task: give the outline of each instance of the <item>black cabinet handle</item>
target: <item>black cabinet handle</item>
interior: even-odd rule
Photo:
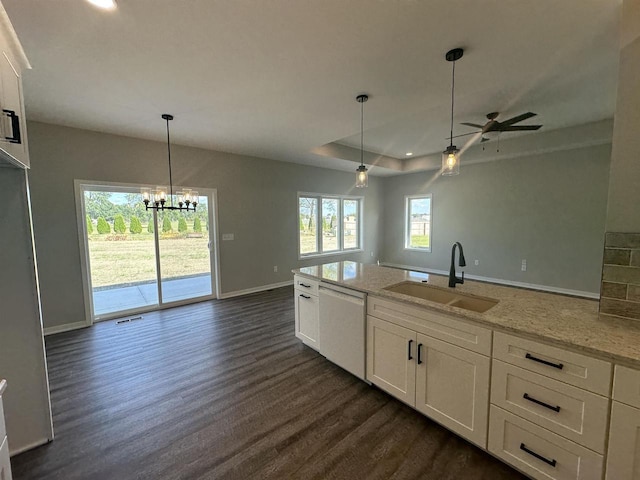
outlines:
[[[408,343],[408,360],[412,360],[414,358],[411,355],[411,348],[413,341],[414,340],[409,340]]]
[[[554,411],[556,412],[560,412],[561,407],[559,406],[553,406],[542,401],[536,399],[529,396],[528,393],[524,393],[523,398],[529,401],[537,404]]]
[[[417,348],[417,364],[419,364],[423,363],[422,359],[421,358],[421,350],[423,345],[424,344],[420,343]]]
[[[528,353],[526,353],[525,358],[548,366],[562,370],[564,365],[561,363],[556,364],[556,363],[551,362],[535,357],[532,355]]]
[[[520,449],[524,451],[530,455],[542,461],[555,468],[557,463],[555,459],[550,460],[543,456],[527,448],[524,443],[520,443]]]
[[[20,144],[21,140],[20,125],[19,116],[12,110],[2,109],[4,114],[11,119],[12,130],[13,136],[7,136],[4,138],[11,143],[15,143]]]
[[[312,286],[303,283],[299,283],[299,285],[306,288],[310,288]]]
[[[305,298],[305,299],[309,299],[312,297],[302,294],[301,294],[298,296]]]

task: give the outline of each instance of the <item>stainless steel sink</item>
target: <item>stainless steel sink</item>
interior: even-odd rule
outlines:
[[[485,312],[497,304],[499,301],[493,298],[464,294],[425,284],[406,281],[383,288],[386,290],[411,296],[434,302],[480,313]]]

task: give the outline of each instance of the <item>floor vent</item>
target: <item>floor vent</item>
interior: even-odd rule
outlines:
[[[129,319],[124,319],[116,321],[116,324],[119,324],[126,323],[138,320],[142,320],[144,318],[141,316],[136,316],[138,317],[127,318]]]

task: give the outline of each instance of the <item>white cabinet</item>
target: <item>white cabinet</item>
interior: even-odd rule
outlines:
[[[418,333],[416,360],[417,367],[416,378],[416,409],[463,437],[484,448],[486,447],[486,436],[488,420],[487,410],[489,394],[490,358],[485,356]]]
[[[2,159],[20,167],[29,167],[29,157],[27,144],[26,124],[21,75],[22,70],[30,67],[4,9],[0,4],[0,57],[0,155]]]
[[[612,408],[608,454],[606,470],[606,480],[640,480],[640,410],[614,400]]]
[[[295,335],[305,344],[319,351],[319,310],[318,287],[318,282],[301,277],[296,276],[294,280],[295,320]]]
[[[571,479],[578,480],[602,478],[608,419],[611,366],[608,362],[516,336],[496,332],[494,338],[489,435],[488,448],[490,452],[536,479]]]
[[[613,386],[613,403],[611,411],[611,417],[606,474],[606,480],[640,480],[640,408],[640,377],[640,371],[622,366],[616,365]]]
[[[8,441],[5,428],[3,407],[2,394],[6,384],[7,383],[0,379],[0,480],[11,480],[12,478],[8,445]]]
[[[448,339],[457,338],[483,350],[482,342],[477,342],[477,338],[487,338],[483,328],[470,325],[465,335],[466,323],[459,321],[443,322],[443,316],[434,313],[435,322],[430,321],[431,313],[424,310],[411,311],[411,307],[369,296],[367,324],[367,380],[473,443],[485,448],[487,431],[490,361],[489,357],[447,342],[424,333],[426,331],[441,335]],[[394,322],[372,316],[372,312],[392,318]],[[412,313],[425,317],[423,322]]]

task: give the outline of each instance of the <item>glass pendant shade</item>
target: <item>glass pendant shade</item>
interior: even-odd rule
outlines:
[[[451,176],[459,174],[460,162],[460,158],[459,156],[460,152],[455,146],[451,145],[442,153],[442,176]]]
[[[363,165],[362,165],[357,168],[356,173],[356,185],[354,185],[358,188],[364,188],[368,186],[368,179],[367,168]]]

